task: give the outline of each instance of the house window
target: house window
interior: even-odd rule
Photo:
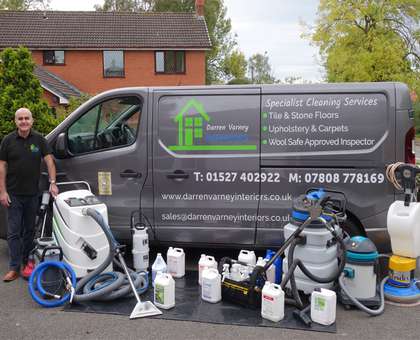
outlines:
[[[156,51],[155,54],[155,69],[156,73],[169,73],[167,74],[176,73],[185,73],[185,51]]]
[[[64,55],[64,50],[46,50],[48,51],[43,51],[43,61],[44,65],[64,65],[64,60],[65,62]]]
[[[103,51],[104,78],[105,77],[124,77],[124,52],[122,51]]]

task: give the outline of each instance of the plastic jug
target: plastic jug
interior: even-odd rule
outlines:
[[[216,268],[205,268],[202,273],[202,299],[209,302],[214,303],[221,301],[221,276]]]
[[[330,325],[335,322],[336,316],[336,308],[337,300],[336,293],[331,290],[322,288],[318,291],[313,291],[311,295],[311,319],[315,322],[324,325]]]
[[[165,309],[169,309],[175,306],[175,282],[171,275],[167,273],[158,272],[155,279],[154,292],[154,303],[157,307]]]
[[[206,267],[209,268],[213,268],[217,269],[217,262],[213,256],[208,256],[202,253],[198,264],[198,282],[201,286],[202,280],[202,272]]]
[[[238,261],[243,262],[249,265],[255,266],[256,264],[256,256],[254,251],[244,250],[240,250],[239,256],[238,257]]]
[[[262,291],[261,316],[264,318],[274,322],[278,322],[284,318],[285,295],[280,285],[266,281]]]
[[[152,266],[152,284],[154,287],[154,282],[156,277],[156,273],[159,272],[166,273],[167,269],[167,265],[162,256],[161,253],[158,253],[156,258]]]
[[[275,282],[276,276],[276,267],[273,263],[267,270],[266,273],[267,281],[271,282],[272,283],[277,283]],[[269,260],[261,257],[258,257],[258,259],[256,265],[259,266],[264,267]]]
[[[279,257],[274,261],[273,265],[275,266],[275,283],[280,284],[282,280],[282,273],[283,275],[282,267],[282,263],[283,261],[281,257]],[[272,250],[268,249],[267,248],[265,259],[269,260],[274,256],[276,252]],[[272,282],[271,279],[270,282]]]
[[[149,264],[149,244],[148,237],[147,228],[132,228],[133,236],[133,245],[132,249],[133,259],[133,266],[137,272],[142,271],[147,271]]]
[[[175,248],[169,247],[168,251],[167,252],[167,272],[171,274],[174,278],[180,278],[184,276],[185,274],[185,254],[183,249],[179,248]]]

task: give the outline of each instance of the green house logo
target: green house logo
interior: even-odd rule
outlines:
[[[178,125],[178,146],[191,146],[194,144],[194,140],[201,140],[203,137],[203,120],[209,123],[210,119],[205,111],[203,105],[195,99],[190,99],[187,103],[177,115],[174,120]],[[191,108],[195,110],[197,114],[196,116],[186,116],[186,114]]]
[[[205,128],[205,124],[210,122],[210,117],[207,113],[202,103],[195,99],[190,99],[182,108],[179,113],[175,117],[173,122],[177,124],[178,132],[177,145],[169,146],[167,147],[173,151],[202,151],[206,150],[211,151],[217,151],[221,150],[226,151],[249,150],[257,150],[257,145],[212,145],[204,144],[203,141]]]

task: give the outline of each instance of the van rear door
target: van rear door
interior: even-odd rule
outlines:
[[[231,86],[219,88],[154,90],[153,105],[153,126],[154,136],[153,159],[155,223],[159,241],[193,242],[211,244],[227,243],[232,244],[254,244],[258,202],[259,184],[256,178],[247,178],[245,174],[259,174],[260,122],[260,88],[235,89]]]

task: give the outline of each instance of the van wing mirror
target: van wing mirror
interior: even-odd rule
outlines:
[[[67,136],[65,132],[63,132],[59,134],[56,140],[55,145],[54,155],[58,158],[60,159],[69,157],[69,154],[67,144]]]

